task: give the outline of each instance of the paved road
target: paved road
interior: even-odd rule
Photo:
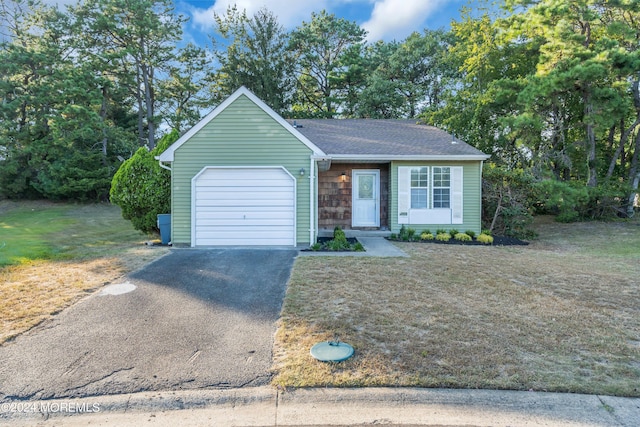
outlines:
[[[220,249],[202,250],[178,249],[122,280],[125,286],[107,287],[58,314],[52,319],[0,348],[0,401],[11,399],[39,399],[92,396],[147,391],[237,387],[266,384],[270,378],[273,337],[287,282],[297,252],[293,250],[237,249]],[[134,291],[118,294],[134,287]]]

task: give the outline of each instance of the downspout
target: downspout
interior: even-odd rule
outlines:
[[[313,245],[315,242],[315,225],[316,221],[315,208],[314,198],[317,197],[315,190],[316,185],[315,174],[315,161],[312,156],[310,159],[309,175],[310,185],[310,230],[309,228],[310,236],[310,245]]]
[[[482,159],[480,162],[480,169],[479,173],[480,177],[479,181],[480,183],[480,196],[479,200],[480,210],[480,229],[477,231],[481,232],[482,230],[482,218],[483,208],[482,204],[483,200],[483,170],[484,162]],[[463,192],[463,196],[464,198],[464,194]]]
[[[167,170],[172,171],[172,168],[168,166],[164,165],[162,161],[159,161],[159,163],[160,167]]]

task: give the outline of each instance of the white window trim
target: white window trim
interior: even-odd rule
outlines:
[[[410,166],[398,166],[397,198],[398,210],[398,224],[435,224],[450,225],[463,223],[463,166],[458,166],[440,165],[435,167],[445,167],[449,168],[450,177],[449,192],[449,208],[433,208],[433,193],[434,187],[433,172],[434,166],[420,165],[414,165]],[[428,167],[428,172],[429,180],[427,188],[428,193],[427,198],[427,208],[411,209],[411,170],[422,167]]]
[[[411,210],[418,209],[429,209],[431,205],[430,203],[431,187],[432,178],[431,173],[432,168],[425,166],[412,166],[409,170],[409,182],[410,200],[409,202]],[[411,195],[413,189],[426,189],[427,193],[426,198],[426,208],[415,208],[411,207],[413,200],[412,193]],[[411,185],[411,175],[414,170],[419,170],[423,168],[426,168],[427,178],[427,185],[423,187],[415,187]]]
[[[434,209],[452,209],[451,204],[452,184],[451,171],[451,167],[447,166],[435,166],[431,168],[431,182],[432,184],[430,190],[430,198],[431,202],[430,206]],[[435,185],[435,168],[441,168],[439,169],[448,168],[449,170],[449,187],[444,187],[441,186],[437,187]],[[449,189],[449,206],[445,208],[443,207],[435,207],[435,189]]]

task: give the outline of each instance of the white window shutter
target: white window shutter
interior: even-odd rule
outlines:
[[[463,224],[463,167],[451,167],[451,198],[452,220],[452,224]]]
[[[398,171],[398,224],[409,224],[410,191],[410,167],[399,166]]]

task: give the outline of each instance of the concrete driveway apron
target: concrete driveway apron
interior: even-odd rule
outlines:
[[[269,382],[273,340],[286,286],[297,251],[282,249],[233,249],[175,250],[124,279],[119,286],[108,286],[79,302],[33,330],[0,347],[0,399],[38,399],[87,396],[145,391],[213,388],[263,385]]]

